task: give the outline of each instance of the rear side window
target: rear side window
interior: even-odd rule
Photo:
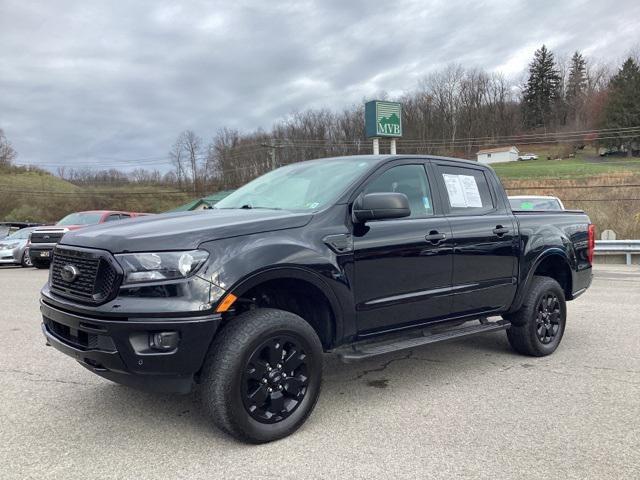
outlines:
[[[410,218],[422,218],[433,215],[433,205],[431,193],[428,182],[425,169],[423,165],[400,165],[389,169],[373,180],[366,186],[364,192],[365,194],[374,193],[393,192],[405,194],[409,201],[411,212]]]
[[[442,190],[445,196],[445,204],[451,214],[460,215],[470,215],[486,213],[494,209],[495,205],[493,200],[488,182],[483,171],[470,168],[437,165],[438,179],[442,186]]]

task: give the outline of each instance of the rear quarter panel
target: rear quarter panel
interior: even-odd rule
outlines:
[[[516,212],[515,216],[519,226],[520,238],[519,288],[515,303],[511,310],[519,308],[523,295],[526,291],[537,266],[549,256],[554,255],[564,259],[571,271],[571,291],[567,299],[571,299],[589,286],[591,281],[592,267],[588,260],[588,227],[591,219],[582,211],[566,211],[546,211]]]

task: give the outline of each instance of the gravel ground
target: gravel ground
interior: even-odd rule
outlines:
[[[532,359],[511,353],[504,332],[424,347],[405,354],[345,366],[327,355],[323,391],[315,412],[297,434],[278,442],[257,447],[240,444],[211,427],[192,396],[170,396],[140,392],[100,379],[44,343],[40,328],[38,289],[46,280],[47,271],[0,267],[0,479],[91,478],[296,478],[483,478],[640,479],[640,269],[635,267],[598,266],[592,289],[569,306],[569,321],[562,344],[554,356]]]

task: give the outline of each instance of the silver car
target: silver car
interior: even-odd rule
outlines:
[[[23,267],[31,267],[32,265],[28,251],[28,246],[30,233],[37,227],[30,227],[26,228],[23,228],[0,240],[0,265],[20,265]]]

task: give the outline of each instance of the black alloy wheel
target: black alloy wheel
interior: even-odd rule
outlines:
[[[299,340],[289,334],[267,338],[251,355],[243,375],[242,384],[242,396],[245,408],[252,417],[261,423],[272,423],[281,421],[290,416],[302,402],[306,394],[309,382],[309,372],[306,360],[307,356]]]
[[[513,349],[519,353],[534,356],[544,356],[553,353],[559,345],[562,339],[566,324],[566,306],[564,290],[555,279],[543,276],[535,276],[532,281],[526,294],[521,308],[516,312],[503,316],[512,323],[507,332],[509,342]]]
[[[561,312],[559,299],[552,291],[542,296],[537,306],[536,328],[537,336],[541,343],[548,344],[552,342],[560,330],[560,320]]]
[[[293,433],[305,422],[316,405],[320,391],[322,378],[323,348],[317,333],[311,325],[302,318],[290,312],[267,308],[256,308],[231,318],[216,335],[203,366],[200,377],[202,402],[216,426],[240,440],[249,443],[262,443],[277,440]]]

